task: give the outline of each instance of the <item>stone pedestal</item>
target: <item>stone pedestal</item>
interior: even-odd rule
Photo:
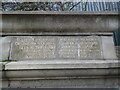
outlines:
[[[5,60],[5,59],[14,60],[67,60],[71,59],[76,60],[92,60],[96,59],[100,60],[116,60],[117,58],[114,45],[113,38],[112,36],[99,36],[95,35],[97,36],[36,36],[13,36],[1,37],[1,40],[4,42],[1,42],[1,45],[3,45],[3,51],[4,49],[6,50],[2,53],[3,55],[2,59]]]
[[[3,80],[5,88],[29,87],[63,87],[92,88],[119,88],[119,61],[115,49],[113,39],[112,32],[118,29],[119,25],[118,24],[118,13],[114,12],[95,12],[97,13],[85,12],[80,13],[74,12],[57,12],[59,13],[53,12],[34,12],[35,14],[31,12],[3,12],[3,20],[0,20],[3,24],[2,31],[4,37],[0,37],[0,44],[2,51],[2,57],[0,57],[1,60],[7,61],[3,66],[2,64],[3,70],[2,68],[3,74]]]

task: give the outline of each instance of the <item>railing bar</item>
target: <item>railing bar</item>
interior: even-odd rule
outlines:
[[[101,9],[102,12],[103,10],[104,7],[102,6],[104,6],[102,2],[100,3]]]
[[[94,11],[94,3],[92,1],[92,11]]]

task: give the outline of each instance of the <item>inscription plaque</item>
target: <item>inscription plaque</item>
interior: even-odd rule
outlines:
[[[78,58],[78,38],[65,37],[61,37],[60,39],[59,37],[59,51],[58,49],[59,54],[58,52],[60,58]]]
[[[37,59],[51,58],[55,58],[55,38],[43,37],[38,37],[40,38],[34,37],[16,37],[18,38],[14,38],[14,42],[12,46],[12,51],[13,49],[11,57],[13,58],[17,58],[30,59],[34,59],[32,58]]]
[[[94,36],[94,39],[91,35],[91,38],[90,36],[88,37],[84,37],[80,38],[80,51],[79,55],[80,53],[80,58],[81,58],[85,59],[83,58],[90,59],[94,59],[99,58],[100,60],[101,56],[102,52],[101,53],[100,42],[100,38]]]
[[[98,59],[102,58],[102,52],[100,44],[101,38],[98,36],[65,36],[40,36],[36,37],[32,36],[26,36],[22,37],[12,37],[13,39],[12,38],[11,52],[10,59],[14,60],[25,59],[37,59],[41,60],[47,59],[45,60],[52,59],[79,59]]]

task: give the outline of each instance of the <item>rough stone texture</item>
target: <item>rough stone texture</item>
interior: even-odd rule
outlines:
[[[117,30],[118,28],[118,17],[119,17],[118,13],[105,14],[104,12],[94,14],[92,13],[73,13],[68,12],[66,13],[62,12],[56,13],[55,12],[49,13],[41,12],[36,12],[36,14],[33,12],[17,12],[13,11],[15,12],[10,12],[11,14],[7,13],[9,14],[2,13],[2,19],[0,19],[0,22],[3,23],[2,26],[2,33],[34,33],[55,32],[59,33],[64,32],[99,32],[112,32]]]
[[[8,81],[4,81],[3,83],[3,80],[5,76],[5,71],[4,73],[5,65],[6,64],[8,63],[6,62],[0,62],[0,89],[3,88],[8,88],[8,84],[9,86]]]
[[[67,36],[37,36],[39,37],[31,36],[22,36],[12,37],[8,36],[10,37],[1,37],[0,39],[1,55],[0,59],[3,60],[9,60],[7,59],[16,60],[22,60],[26,59],[29,60],[33,59],[42,60],[46,60],[63,59],[61,60],[68,59],[76,59],[80,60],[89,59],[117,59],[117,57],[112,36],[71,36],[73,37]]]
[[[2,90],[4,90],[3,88],[8,88],[9,87],[9,81],[8,80],[0,80],[1,88],[2,88]],[[6,90],[6,89],[5,89]]]
[[[51,38],[47,37],[14,37],[13,39],[12,50],[11,52],[12,56],[11,54],[12,59],[39,59],[37,58],[41,59],[45,59],[44,58],[48,59],[51,58],[55,58],[55,38],[49,37]]]
[[[0,68],[1,72],[5,67],[5,64],[7,64],[7,62],[0,62]]]
[[[103,60],[102,53],[101,40],[101,38],[97,36],[93,36],[89,37],[91,36],[87,37],[88,36],[81,38],[80,39],[80,43],[79,41],[80,45],[80,50],[79,54],[80,58],[81,58],[85,59],[83,58],[90,59],[101,59],[102,58]]]
[[[120,74],[119,72],[118,74],[118,70],[120,70],[120,69],[112,69],[114,68],[110,69],[112,68],[107,69],[93,68],[95,69],[81,68],[83,69],[79,68],[75,69],[71,68],[66,69],[65,67],[65,69],[61,68],[62,69],[58,68],[60,69],[56,68],[57,69],[53,68],[55,69],[38,69],[40,70],[33,69],[29,70],[31,69],[25,70],[15,70],[17,69],[5,71],[5,77],[8,78],[10,79],[8,80],[17,80],[15,79],[20,80],[31,78],[35,79],[36,78],[58,78],[62,77],[60,78],[67,77],[79,77],[84,78],[82,77],[96,76],[115,75]]]
[[[116,50],[116,53],[119,60],[120,60],[120,46],[115,46]]]
[[[73,37],[67,36],[41,36],[37,37],[31,36],[25,36],[21,37],[12,37],[12,47],[11,52],[10,59],[14,60],[15,59],[19,60],[30,59],[39,59],[45,60],[50,59],[54,60],[52,59],[102,59],[102,50],[100,44],[101,46],[101,37],[97,36],[71,36]]]
[[[10,82],[10,87],[15,88],[21,87],[25,88],[29,87],[34,88],[36,87],[45,88],[43,87],[47,88],[51,88],[49,87],[54,88],[60,88],[64,87],[63,88],[67,87],[68,89],[68,87],[71,88],[118,88],[118,79],[116,78],[103,78],[105,79],[101,78],[70,78],[66,79],[62,78],[64,79],[47,79],[43,80],[45,79],[37,80],[20,80],[22,81],[16,80],[14,82],[14,80]]]
[[[116,68],[120,66],[118,66],[120,62],[117,60],[45,60],[47,61],[43,60],[36,60],[32,61],[28,60],[27,61],[23,61],[11,62],[5,65],[5,70],[16,70],[31,69],[67,69],[71,68],[69,69],[82,68],[80,69],[87,68],[85,69],[90,68]]]
[[[9,56],[10,47],[11,39],[8,37],[0,37],[0,61],[3,60],[8,60]]]
[[[60,58],[78,58],[79,50],[80,49],[79,44],[79,40],[80,36],[79,38],[77,37],[78,38],[72,37],[74,38],[70,37],[59,37],[59,39],[58,43],[59,41],[58,46],[59,44],[58,50],[58,54]]]
[[[120,62],[117,60],[81,60],[83,61],[77,60],[65,60],[61,61],[61,60],[56,61],[56,60],[43,61],[37,60],[39,61],[23,61],[11,62],[5,65],[5,71],[6,75],[5,75],[9,80],[9,88],[14,88],[23,87],[21,88],[28,87],[32,87],[30,88],[38,87],[42,87],[42,88],[46,87],[50,88],[49,87],[55,88],[53,87],[72,87],[91,88],[97,87],[98,88],[114,88],[118,87],[118,82],[119,84],[118,78],[119,80],[118,75],[120,74],[118,70],[118,65]]]
[[[0,37],[0,45],[4,51],[2,49],[2,55],[1,59],[21,60],[28,59],[28,61],[23,61],[11,62],[5,65],[4,73],[2,73],[8,80],[2,80],[6,83],[4,87],[14,87],[12,88],[19,87],[58,87],[80,87],[84,88],[95,87],[101,88],[105,87],[110,88],[115,88],[119,86],[119,77],[118,79],[119,73],[119,61],[114,59],[116,59],[116,55],[113,42],[113,38],[111,36],[107,37],[99,36],[70,36],[72,37],[66,36],[55,36],[49,37],[51,36],[30,36],[26,37],[25,35],[21,37]],[[47,14],[37,12],[36,14],[32,14],[27,12],[26,13],[22,12],[22,13],[11,12],[11,14],[5,14],[4,12],[2,19],[0,19],[0,22],[3,23],[2,31],[1,32],[6,34],[13,33],[22,33],[22,35],[25,33],[34,33],[34,35],[37,33],[52,32],[58,33],[63,32],[68,32],[72,33],[83,32],[112,32],[118,29],[118,14],[89,14],[85,13],[79,14],[68,14],[70,13],[52,14],[45,13]],[[12,38],[12,42],[10,44],[10,38]],[[36,59],[40,59],[37,61],[33,61]],[[113,60],[103,60],[105,59],[111,59]],[[87,60],[89,59],[95,59],[93,60]]]

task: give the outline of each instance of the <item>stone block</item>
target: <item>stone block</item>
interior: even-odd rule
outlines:
[[[14,80],[10,82],[10,88],[22,88],[20,87],[25,88],[69,88],[67,87],[72,88],[109,88],[108,90],[110,90],[111,87],[112,88],[118,88],[118,79],[116,78],[63,78],[61,79],[46,79],[30,80],[19,80],[21,81],[17,80]],[[111,89],[112,90],[114,89]]]
[[[7,90],[2,88],[8,88],[9,86],[9,81],[7,80],[0,80],[0,82],[2,90]]]
[[[51,88],[66,87],[73,88],[71,87],[82,88],[91,88],[89,87],[96,88],[114,88],[118,87],[118,76],[119,74],[118,69],[118,65],[120,62],[116,60],[62,60],[64,61],[58,60],[51,60],[47,61],[43,60],[39,60],[37,61],[23,61],[11,62],[5,65],[5,68],[6,78],[9,78],[9,87],[12,88],[19,88],[17,87],[24,88],[29,87],[33,88],[37,87],[44,88],[44,87]]]
[[[78,52],[80,48],[78,46],[79,42],[79,38],[77,37],[78,38],[72,37],[74,38],[70,37],[60,37],[57,39],[59,40],[58,43],[59,48],[58,46],[58,52],[59,58],[78,58]]]
[[[112,60],[117,59],[116,51],[115,50],[115,46],[113,41],[113,37],[111,36],[103,36],[101,37],[102,41],[103,55],[104,59],[114,59]]]
[[[90,59],[103,59],[102,52],[101,42],[101,38],[97,36],[85,36],[82,38],[80,38],[80,43],[79,41],[80,45],[80,50],[79,54],[81,59],[84,59],[85,58],[89,60]]]
[[[37,36],[39,37],[31,36],[23,36],[21,37],[12,37],[11,51],[10,58],[12,60],[25,60],[23,59],[32,60],[30,59],[40,60],[63,59],[82,59],[103,59],[102,52],[101,41],[101,37],[97,36],[64,36]]]
[[[55,58],[55,47],[56,49],[55,42],[55,38],[49,37],[51,38],[47,37],[13,37],[12,47],[11,54],[11,59],[44,59]]]
[[[75,59],[79,60],[83,60],[104,59],[117,59],[117,58],[114,45],[113,38],[112,36],[36,36],[38,37],[32,36],[17,36],[13,37],[9,36],[10,37],[0,37],[0,47],[1,54],[0,59],[3,60],[9,60],[7,59],[14,60],[52,60],[57,59],[62,60],[71,59],[75,60]]]
[[[10,37],[0,37],[0,61],[3,60],[8,60],[9,56],[10,52],[9,54],[10,49],[11,39]]]
[[[24,12],[18,11],[13,11],[9,12],[3,12],[2,15],[2,19],[0,19],[0,21],[2,24],[2,33],[9,35],[10,33],[16,35],[20,33],[24,34],[27,33],[27,35],[30,35],[30,33],[40,33],[42,34],[46,32],[50,33],[53,32],[59,33],[64,32],[68,33],[69,32],[75,33],[84,32],[112,32],[117,30],[119,26],[119,16],[118,12],[82,12],[81,13],[77,12],[50,12],[43,12],[29,11],[31,12],[23,11]]]
[[[120,61],[120,46],[115,46],[117,56]]]
[[[5,65],[5,70],[21,70],[26,69],[24,70],[31,69],[38,69],[36,70],[41,69],[74,69],[79,68],[81,69],[86,68],[84,69],[91,68],[95,69],[98,68],[107,68],[105,69],[110,68],[118,68],[120,63],[120,61],[116,60],[35,60],[29,61],[31,60],[25,60],[27,61],[23,61],[11,62]]]

